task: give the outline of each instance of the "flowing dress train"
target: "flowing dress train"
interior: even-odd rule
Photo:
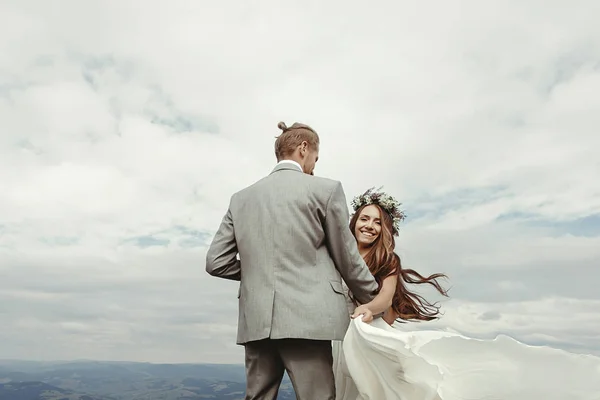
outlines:
[[[351,321],[343,342],[333,342],[334,370],[336,381],[337,400],[558,400],[600,400],[600,357],[570,353],[562,350],[539,346],[529,346],[502,334],[492,340],[473,339],[459,334],[437,331],[407,331],[404,324],[395,323],[392,327],[380,318],[367,325],[359,318]],[[349,302],[349,309],[354,307]]]

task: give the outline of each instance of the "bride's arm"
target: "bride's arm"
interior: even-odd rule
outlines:
[[[370,302],[365,304],[358,307],[353,314],[353,317],[355,317],[362,313],[364,308],[368,309],[374,315],[382,313],[386,311],[391,307],[393,298],[396,288],[398,276],[396,275],[390,275],[383,280],[382,287],[380,291],[376,297]]]

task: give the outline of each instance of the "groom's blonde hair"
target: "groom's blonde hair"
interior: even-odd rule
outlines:
[[[310,148],[314,149],[318,149],[320,142],[319,137],[315,130],[308,125],[296,122],[288,128],[284,122],[278,122],[278,128],[282,130],[282,134],[276,138],[275,147],[275,154],[278,162],[283,159],[292,155],[298,146],[304,141],[308,143]]]

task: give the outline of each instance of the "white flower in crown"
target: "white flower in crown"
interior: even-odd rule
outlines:
[[[398,236],[399,226],[400,222],[406,217],[403,211],[400,209],[401,203],[387,193],[379,191],[383,188],[381,187],[376,190],[371,188],[361,195],[357,196],[352,200],[351,204],[355,213],[360,207],[367,205],[377,204],[391,217],[393,224],[393,234]]]

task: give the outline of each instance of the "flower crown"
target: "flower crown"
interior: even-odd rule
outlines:
[[[361,195],[354,197],[351,204],[355,213],[361,207],[367,205],[376,204],[380,206],[384,211],[388,213],[392,220],[393,230],[393,234],[397,236],[398,234],[400,222],[406,218],[405,213],[400,209],[401,203],[399,202],[393,197],[381,191],[382,187],[376,190],[372,188],[369,189]]]

